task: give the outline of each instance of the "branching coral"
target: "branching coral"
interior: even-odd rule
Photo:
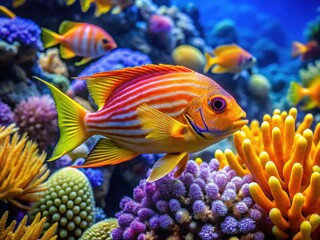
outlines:
[[[265,115],[263,122],[260,127],[257,121],[252,122],[250,127],[246,126],[240,131],[234,134],[234,142],[239,156],[235,156],[230,150],[226,150],[224,156],[229,163],[236,171],[240,176],[250,171],[256,183],[251,183],[249,189],[253,198],[264,210],[268,211],[271,219],[274,225],[273,230],[274,235],[280,239],[311,239],[318,239],[320,231],[320,206],[320,130],[320,123],[317,124],[313,133],[310,129],[314,118],[311,114],[307,114],[296,130],[296,124],[297,110],[293,107],[288,113],[275,110],[273,116]],[[242,162],[245,165],[246,169],[241,166]]]
[[[47,181],[48,189],[45,193],[45,195],[35,206],[31,213],[32,217],[33,216],[40,212],[47,218],[43,229],[48,229],[53,224],[57,222],[59,223],[57,230],[57,232],[59,239],[79,239],[83,232],[93,224],[94,218],[94,200],[91,186],[88,180],[82,172],[76,169],[67,167],[54,173]]]
[[[41,238],[40,237],[40,236],[43,232],[44,222],[45,224],[46,219],[45,217],[41,218],[41,216],[39,212],[31,224],[32,225],[26,226],[27,218],[27,216],[25,216],[15,230],[16,225],[16,221],[11,222],[11,224],[6,228],[5,228],[9,212],[7,210],[2,216],[0,220],[0,239],[3,240],[53,240],[57,239],[57,236],[55,236],[55,232],[58,224],[54,224],[43,234]]]
[[[197,162],[190,160],[187,165],[185,170],[179,178],[174,178],[174,172],[153,183],[142,180],[139,185],[133,190],[133,199],[125,197],[121,200],[120,205],[121,211],[116,214],[119,226],[112,233],[113,240],[122,239],[131,240],[135,239],[142,240],[151,239],[155,240],[159,239],[200,239],[204,240],[223,239],[264,239],[266,233],[270,230],[267,215],[259,206],[257,206],[250,196],[248,188],[249,184],[252,180],[250,176],[239,177],[227,166],[219,171],[219,163],[217,159],[212,159],[210,163],[201,163],[199,167]]]
[[[26,135],[20,137],[17,133],[12,136],[9,136],[18,130],[16,129],[13,124],[6,128],[1,126],[0,131],[0,200],[11,203],[18,207],[25,209],[30,209],[24,202],[35,202],[41,199],[46,188],[46,187],[43,183],[49,175],[49,171],[44,163],[46,156],[45,152],[40,155],[38,153],[37,145],[31,141],[28,141]]]

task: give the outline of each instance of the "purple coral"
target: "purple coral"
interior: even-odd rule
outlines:
[[[194,161],[190,160],[187,165],[185,172],[178,178],[173,177],[173,172],[158,181],[150,183],[143,179],[133,192],[133,198],[126,197],[122,200],[120,205],[121,211],[116,214],[119,222],[119,227],[112,234],[114,239],[159,239],[182,239],[187,236],[191,239],[200,239],[204,240],[223,239],[234,237],[245,239],[251,239],[252,236],[262,239],[268,235],[271,225],[268,225],[268,217],[266,213],[254,203],[247,191],[247,186],[251,178],[247,177],[242,178],[235,175],[235,172],[228,167],[219,170],[219,164],[215,158],[208,164],[203,162],[200,166]],[[264,227],[260,222],[265,222]]]
[[[42,50],[43,46],[42,42],[40,38],[41,31],[39,26],[32,21],[31,20],[18,17],[13,18],[0,18],[0,39],[7,42],[11,44],[15,42],[19,43],[23,46],[31,47],[36,50]]]
[[[7,126],[14,122],[14,115],[9,106],[9,105],[6,104],[0,101],[0,126]]]
[[[34,96],[27,99],[19,103],[16,107],[14,111],[15,116],[15,120],[19,128],[21,133],[27,133],[30,139],[36,141],[40,149],[45,149],[56,141],[58,133],[57,118],[57,114],[55,106],[52,98],[48,95],[41,96]]]

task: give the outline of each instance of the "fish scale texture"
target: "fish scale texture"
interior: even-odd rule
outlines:
[[[31,214],[33,217],[40,211],[42,216],[48,217],[43,229],[47,229],[57,221],[59,224],[57,230],[58,239],[65,239],[72,240],[79,239],[85,230],[93,224],[94,220],[94,198],[92,188],[86,176],[79,170],[72,168],[64,168],[51,176],[47,182],[48,189],[45,193],[45,197],[40,200],[35,206]]]

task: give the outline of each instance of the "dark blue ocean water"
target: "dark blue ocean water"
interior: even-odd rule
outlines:
[[[192,3],[198,7],[200,12],[200,18],[201,22],[205,27],[206,31],[210,31],[210,29],[214,24],[216,22],[226,18],[234,20],[239,31],[243,28],[249,27],[253,32],[267,25],[274,22],[278,23],[286,34],[289,40],[306,41],[303,33],[309,21],[313,20],[317,16],[319,16],[319,12],[320,0],[196,0],[192,1],[178,0],[173,0],[172,3],[178,6],[185,6],[189,3]]]

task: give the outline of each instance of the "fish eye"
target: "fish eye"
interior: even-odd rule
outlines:
[[[102,41],[103,44],[108,44],[108,40],[105,38],[103,38]]]
[[[223,112],[226,108],[226,106],[227,104],[225,99],[221,97],[213,97],[212,99],[211,97],[210,104],[211,107],[215,112],[219,113]]]
[[[247,60],[250,62],[254,61],[253,60],[253,58],[251,57]]]

